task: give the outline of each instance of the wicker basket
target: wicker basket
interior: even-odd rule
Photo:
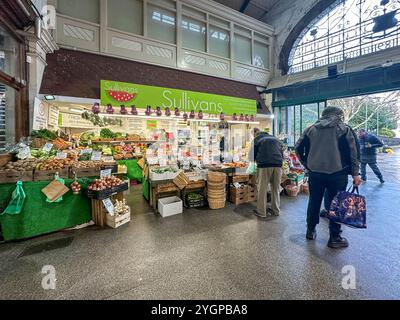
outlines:
[[[226,182],[226,174],[224,173],[218,172],[214,172],[210,171],[208,174],[208,182],[210,182],[216,184],[225,184]]]
[[[214,200],[210,199],[208,200],[209,206],[209,208],[213,210],[216,210],[224,208],[226,203],[226,200]]]
[[[300,191],[299,187],[292,185],[288,185],[290,186],[286,186],[285,189],[286,192],[289,197],[297,197]]]
[[[208,189],[221,189],[226,187],[226,186],[225,182],[221,182],[215,183],[217,182],[212,182],[208,181],[207,184]]]
[[[34,138],[32,141],[31,147],[37,149],[39,149],[43,147],[48,141],[47,139],[39,138]]]

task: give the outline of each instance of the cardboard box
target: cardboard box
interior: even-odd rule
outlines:
[[[183,201],[179,198],[175,196],[176,197],[171,197],[160,199],[158,201],[158,210],[162,217],[167,217],[183,213]]]

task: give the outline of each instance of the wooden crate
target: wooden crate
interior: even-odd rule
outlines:
[[[8,172],[4,171],[0,172],[0,182],[1,184],[10,183],[15,183],[19,181],[25,182],[29,182],[33,181],[33,170],[31,171],[12,172]]]
[[[93,199],[91,200],[92,214],[92,219],[95,225],[102,227],[106,225],[108,213],[104,205],[102,200]],[[117,194],[110,197],[110,198],[113,202],[116,200],[123,201],[123,194],[122,192]]]
[[[69,178],[74,178],[74,172],[75,172],[78,178],[83,177],[99,177],[100,175],[100,167],[97,167],[93,168],[71,168],[69,172]]]
[[[245,175],[239,174],[241,175],[233,175],[232,178],[232,183],[248,183],[250,179],[250,176],[249,175]]]
[[[190,183],[186,186],[186,190],[188,190],[201,189],[206,187],[206,183],[205,180],[200,180],[198,181],[194,181],[188,182]]]
[[[114,215],[116,216],[111,216],[107,214],[106,219],[106,225],[110,227],[115,229],[120,227],[125,224],[130,222],[131,220],[131,213],[129,210],[129,213],[124,214],[126,215],[118,215],[120,216]]]
[[[34,170],[33,179],[33,181],[50,181],[54,180],[56,173],[58,173],[60,178],[66,179],[69,178],[69,168],[66,169],[52,170],[43,171],[45,170]]]
[[[248,189],[248,201],[249,203],[254,202],[258,201],[257,200],[257,187],[251,186],[249,186]]]
[[[248,186],[243,186],[245,187],[237,189],[233,187],[230,187],[229,199],[230,201],[231,202],[236,205],[243,204],[248,202]]]
[[[173,183],[166,183],[164,184],[158,184],[155,188],[155,192],[158,193],[163,193],[176,192],[181,190]]]

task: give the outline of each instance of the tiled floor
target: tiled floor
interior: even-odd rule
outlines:
[[[0,299],[226,299],[400,299],[400,196],[400,152],[395,155],[380,155],[380,163],[385,173],[386,185],[380,185],[370,172],[370,181],[361,187],[361,191],[368,199],[368,230],[345,229],[344,234],[350,241],[350,248],[343,250],[334,250],[327,248],[328,233],[326,220],[320,223],[317,242],[307,242],[304,237],[307,196],[283,199],[281,217],[261,220],[251,215],[252,205],[236,207],[229,205],[220,211],[198,210],[188,210],[182,215],[163,219],[153,214],[141,196],[140,189],[129,197],[133,212],[133,219],[131,223],[116,230],[92,227],[80,230],[62,232],[17,243],[0,244]],[[55,266],[57,281],[56,290],[45,291],[41,285],[43,276],[41,272],[44,265]],[[356,273],[356,290],[345,290],[342,286],[342,267],[352,265]]]

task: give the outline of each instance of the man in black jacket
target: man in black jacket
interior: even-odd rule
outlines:
[[[383,185],[384,181],[382,174],[377,164],[377,148],[383,147],[383,142],[374,135],[369,133],[366,130],[362,129],[358,132],[361,149],[361,177],[363,181],[367,181],[366,169],[367,163]]]
[[[260,132],[255,138],[253,142],[249,157],[249,160],[257,162],[257,182],[258,190],[257,209],[253,212],[260,217],[267,217],[267,197],[269,184],[271,186],[272,203],[271,214],[278,217],[280,213],[280,187],[282,174],[283,156],[283,152],[282,147],[278,139],[271,135],[265,132]]]
[[[360,185],[358,151],[356,138],[352,129],[343,122],[344,115],[342,109],[335,107],[327,107],[323,112],[320,120],[310,127],[306,129],[303,135],[296,144],[296,152],[302,164],[309,172],[309,180],[310,196],[307,214],[307,239],[312,240],[316,240],[316,227],[319,223],[319,215],[322,201],[326,190],[328,191],[329,201],[330,204],[339,191],[345,191],[347,187],[349,174],[353,175],[353,181],[354,185]],[[341,232],[341,228],[340,224],[330,222],[330,238],[327,246],[334,248],[342,248],[348,246],[348,241],[340,236]]]

